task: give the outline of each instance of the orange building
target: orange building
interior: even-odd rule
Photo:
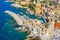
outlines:
[[[60,22],[55,22],[55,27],[56,29],[60,29]]]

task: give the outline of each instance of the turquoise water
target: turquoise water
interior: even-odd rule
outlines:
[[[14,29],[14,28],[18,26],[15,25],[16,23],[12,17],[4,12],[5,10],[9,10],[21,15],[26,15],[30,17],[28,18],[36,19],[36,16],[34,15],[26,14],[25,12],[26,10],[21,8],[17,8],[10,6],[12,3],[13,2],[3,2],[6,0],[0,0],[0,40],[24,40],[26,37],[26,33],[21,32]],[[40,17],[39,20],[43,20],[44,22],[43,18],[41,19]],[[24,14],[19,13],[22,12]]]
[[[9,15],[8,14],[4,13],[5,10],[9,10],[15,12],[15,13],[19,13],[19,11],[25,12],[24,11],[22,11],[21,7],[20,9],[18,9],[10,6],[12,3],[10,2],[9,3],[4,2],[5,0],[0,0],[0,40],[24,40],[26,36],[26,33],[21,32],[14,29],[15,28],[15,22],[12,17]],[[21,9],[21,10],[20,10]]]

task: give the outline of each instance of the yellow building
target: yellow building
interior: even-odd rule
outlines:
[[[36,9],[35,10],[37,15],[39,15],[41,12],[41,5],[40,4],[36,4]]]

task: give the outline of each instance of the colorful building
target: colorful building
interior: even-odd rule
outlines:
[[[37,15],[39,15],[41,12],[41,5],[37,3],[36,6],[35,10]]]
[[[55,22],[55,29],[60,29],[60,22]]]
[[[21,4],[24,5],[29,5],[30,4],[30,0],[21,0]]]

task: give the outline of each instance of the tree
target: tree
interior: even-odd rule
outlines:
[[[34,4],[29,4],[30,11],[31,10],[35,10]]]
[[[48,0],[43,0],[43,3],[46,3],[47,1]]]

